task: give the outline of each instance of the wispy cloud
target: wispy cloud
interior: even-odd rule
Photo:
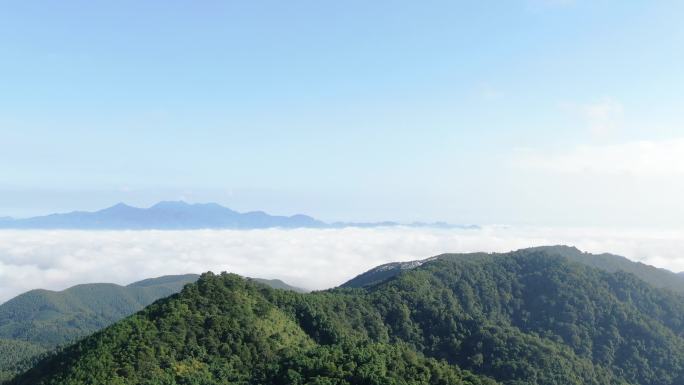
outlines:
[[[562,103],[561,108],[569,112],[578,116],[583,120],[586,127],[592,135],[599,138],[608,136],[619,129],[623,119],[624,113],[624,107],[621,102],[613,98],[607,97],[592,102],[580,104],[576,103]]]
[[[684,173],[684,137],[658,141],[639,141],[607,145],[589,145],[579,146],[560,153],[552,153],[527,149],[518,152],[513,163],[519,167],[543,170],[568,174],[623,175],[641,177],[681,177]]]
[[[481,83],[478,88],[478,93],[480,97],[486,100],[495,100],[504,97],[504,92],[488,83]]]
[[[597,102],[581,106],[581,111],[585,118],[591,131],[595,135],[605,135],[615,130],[618,126],[623,116],[624,109],[621,103],[613,99],[607,98]]]
[[[445,252],[502,251],[547,244],[570,244],[592,252],[608,251],[677,271],[684,270],[684,231],[619,231],[603,229],[533,228],[492,226],[477,230],[445,230],[400,228],[319,230],[313,229],[291,230],[220,231],[214,230],[190,231],[0,231],[0,302],[33,288],[61,289],[85,282],[112,282],[124,284],[145,278],[168,274],[211,271],[228,271],[252,277],[280,278],[292,284],[312,289],[320,289],[335,286],[368,269],[383,263],[423,258]]]

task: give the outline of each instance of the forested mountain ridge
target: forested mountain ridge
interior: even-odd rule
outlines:
[[[59,292],[39,289],[24,293],[0,305],[0,382],[14,374],[28,368],[34,358],[53,349],[58,346],[88,335],[140,310],[156,300],[180,291],[185,284],[196,281],[200,275],[192,274],[185,274],[148,279],[125,286],[107,283],[85,284],[75,286]]]
[[[295,292],[302,293],[308,292],[308,290],[299,287],[293,286],[279,279],[274,279],[252,278],[247,279],[252,280],[270,287],[276,289],[290,290]]]
[[[655,287],[667,289],[684,294],[684,273],[674,273],[666,269],[658,268],[638,262],[634,262],[624,257],[608,253],[598,254],[583,252],[574,247],[564,246],[543,246],[525,249],[520,252],[542,251],[550,255],[562,256],[576,262],[610,272],[625,271],[634,275]],[[395,262],[379,266],[357,276],[341,285],[343,287],[360,287],[380,282],[396,275],[405,270],[415,268],[426,262],[436,259],[462,259],[485,258],[499,253],[466,253],[464,254],[443,254],[425,259],[407,262]]]
[[[124,286],[108,283],[82,284],[58,292],[47,290],[33,290],[20,295],[0,305],[0,383],[12,374],[27,368],[31,363],[32,358],[49,351],[59,346],[86,336],[142,309],[156,300],[178,292],[187,284],[194,282],[200,277],[196,274],[184,274],[147,279]],[[278,280],[270,280],[258,278],[249,278],[255,281],[263,283],[272,287],[298,291],[303,291]]]
[[[609,272],[579,264],[543,249],[530,249],[506,254],[480,255],[475,258],[436,258],[382,281],[362,288],[341,288],[306,294],[277,290],[227,274],[204,274],[197,283],[187,286],[181,293],[157,302],[141,312],[87,338],[40,363],[29,372],[15,379],[12,384],[216,384],[221,383],[266,384],[424,384],[501,383],[508,385],[537,384],[676,385],[684,383],[684,298],[675,293],[653,287],[624,271]]]
[[[684,276],[662,268],[659,268],[639,262],[632,261],[622,256],[608,253],[594,254],[581,251],[575,247],[559,246],[551,246],[536,248],[565,257],[573,261],[610,272],[622,271],[633,274],[648,283],[656,287],[668,289],[680,293],[684,293]]]
[[[270,288],[266,285],[231,274],[214,275],[208,272],[195,284],[187,286],[181,293],[157,302],[138,313],[86,339],[39,363],[35,368],[13,380],[9,384],[79,384],[83,383],[112,384],[296,384],[411,384],[427,383],[445,385],[495,385],[494,381],[474,375],[417,353],[404,344],[389,344],[359,339],[343,330],[335,331],[327,328],[327,316],[317,314],[316,303],[307,304],[307,294]],[[294,310],[302,312],[295,316],[289,311]]]
[[[78,285],[59,292],[39,289],[24,293],[0,305],[0,338],[22,340],[49,348],[91,333],[139,310],[158,299],[180,291],[184,285],[196,281],[200,275],[188,274],[186,275],[166,276],[134,283],[127,286],[106,283],[86,284]]]

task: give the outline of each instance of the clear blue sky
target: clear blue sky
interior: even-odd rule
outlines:
[[[684,214],[684,157],[684,92],[684,2],[551,0],[463,1],[45,1],[4,1],[0,7],[0,215],[20,216],[76,209],[96,209],[121,201],[144,206],[162,200],[215,201],[239,210],[261,209],[282,214],[301,212],[330,220],[442,220],[473,223],[581,224],[676,224]]]

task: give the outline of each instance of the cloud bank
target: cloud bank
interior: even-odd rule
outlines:
[[[229,271],[247,276],[282,279],[291,284],[310,289],[322,289],[338,285],[358,274],[382,263],[426,258],[440,253],[481,251],[498,252],[533,246],[553,244],[569,244],[591,252],[610,252],[676,271],[684,270],[684,230],[649,231],[576,228],[545,228],[492,226],[477,230],[453,230],[394,228],[361,229],[357,228],[336,229],[260,230],[243,231],[225,230],[167,231],[0,231],[0,303],[30,289],[40,288],[60,290],[76,284],[94,282],[110,282],[125,284],[141,279],[169,274]]]

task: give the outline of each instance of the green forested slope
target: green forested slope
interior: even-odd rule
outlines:
[[[642,280],[656,287],[670,290],[684,294],[684,273],[674,273],[665,269],[658,268],[638,262],[634,262],[624,257],[608,253],[594,254],[583,252],[574,247],[564,246],[543,246],[521,250],[521,252],[543,252],[549,255],[560,256],[585,265],[609,272],[621,271],[633,274]],[[485,258],[497,254],[479,253],[470,253],[468,254],[443,254],[420,261],[398,262],[382,265],[363,273],[343,284],[342,287],[361,287],[379,282],[392,277],[406,270],[412,269],[428,261],[436,259],[470,259]]]
[[[307,290],[287,284],[281,280],[277,279],[250,278],[249,279],[266,285],[272,288],[277,289],[289,290],[301,293],[307,292]]]
[[[60,292],[45,290],[33,290],[18,296],[0,305],[0,338],[26,341],[47,348],[53,347],[91,333],[139,310],[158,299],[180,291],[185,284],[195,281],[199,276],[191,275],[167,276],[125,286],[110,284],[90,284],[78,285]]]
[[[0,305],[0,382],[8,378],[13,374],[25,370],[39,354],[45,353],[58,346],[88,335],[109,325],[139,310],[158,299],[180,291],[185,284],[195,281],[200,276],[192,274],[187,275],[167,276],[140,281],[127,286],[121,286],[113,284],[89,284],[79,285],[60,292],[44,290],[33,290],[18,296]]]
[[[26,360],[31,357],[36,357],[46,350],[42,347],[28,342],[17,340],[0,339],[0,383],[7,379],[11,378],[16,373],[28,369],[32,362]]]
[[[105,327],[139,310],[158,299],[179,292],[185,284],[196,281],[200,276],[193,274],[157,277],[136,282],[126,286],[111,284],[88,284],[78,285],[60,292],[44,290],[33,290],[13,298],[0,306],[0,383],[8,379],[13,375],[29,368],[39,355],[47,353],[56,347],[79,339]],[[271,287],[297,291],[304,291],[276,279],[272,280],[252,278]]]
[[[344,330],[328,330],[313,308],[307,306],[305,295],[283,290],[276,290],[226,273],[220,276],[206,275],[194,285],[189,286],[180,294],[158,302],[135,315],[66,349],[62,353],[40,363],[36,368],[12,382],[18,384],[244,384],[421,384],[491,384],[495,383],[435,360],[424,357],[402,344],[389,344],[354,338]],[[301,312],[297,317],[277,307],[275,303],[282,301],[291,309],[297,308]]]
[[[252,384],[444,384],[500,382],[509,385],[536,384],[607,384],[676,385],[684,383],[684,300],[679,295],[650,286],[633,275],[623,272],[611,273],[581,265],[542,250],[534,249],[507,254],[483,255],[477,258],[439,258],[365,288],[344,288],[307,294],[271,289],[229,274],[206,275],[181,293],[161,301],[46,360],[12,384]]]
[[[665,269],[655,267],[639,262],[635,262],[621,256],[607,253],[599,254],[594,254],[583,252],[573,247],[561,246],[538,247],[534,250],[541,250],[561,256],[565,257],[573,261],[610,272],[622,271],[633,274],[644,281],[656,287],[667,289],[680,293],[684,293],[684,276]]]

